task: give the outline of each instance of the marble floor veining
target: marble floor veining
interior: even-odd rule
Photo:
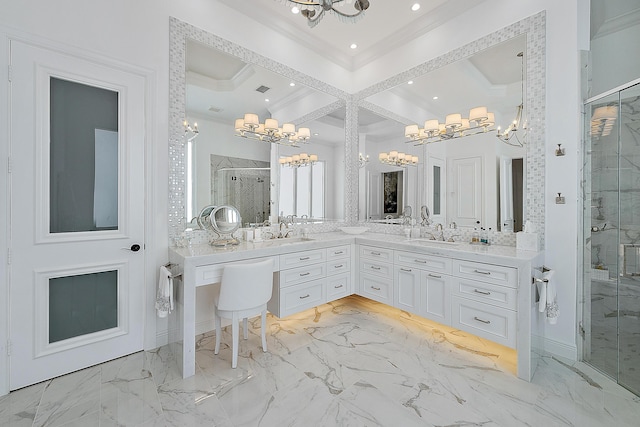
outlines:
[[[283,319],[268,316],[268,353],[263,353],[260,346],[259,319],[251,323],[249,340],[241,341],[238,369],[231,369],[229,345],[223,345],[219,355],[213,355],[214,335],[205,334],[197,341],[196,376],[181,379],[168,347],[138,353],[16,391],[0,398],[0,426],[17,426],[444,426],[637,426],[640,415],[640,399],[585,365],[550,356],[543,357],[531,384],[514,376],[514,353],[509,349],[363,298],[350,297]],[[230,331],[224,328],[223,343],[230,343]]]

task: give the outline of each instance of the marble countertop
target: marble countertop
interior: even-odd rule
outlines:
[[[453,244],[425,239],[409,239],[404,236],[393,234],[371,233],[367,232],[359,235],[350,235],[340,232],[310,234],[307,238],[295,237],[291,238],[266,240],[261,242],[251,242],[241,241],[240,245],[224,247],[215,247],[208,244],[193,245],[185,248],[170,247],[169,255],[170,261],[176,263],[187,263],[193,265],[203,265],[234,261],[244,259],[271,256],[300,251],[325,248],[334,246],[354,243],[378,246],[396,250],[407,250],[412,252],[482,262],[493,262],[516,266],[523,262],[530,262],[540,256],[540,252],[519,250],[511,246],[501,246],[497,245],[485,246],[459,242]]]

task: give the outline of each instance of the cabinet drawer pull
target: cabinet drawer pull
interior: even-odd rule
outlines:
[[[335,251],[334,254],[335,255],[343,254],[345,252],[343,251]]]
[[[426,264],[428,262],[425,260],[415,259],[414,262]]]
[[[345,266],[342,264],[338,264],[340,265],[335,265],[334,268],[342,268]]]
[[[382,254],[379,252],[372,252],[374,251],[370,252],[371,255],[379,256]]]
[[[382,289],[378,287],[371,286],[371,288],[377,291],[379,291]]]
[[[492,273],[490,272],[481,271],[476,269],[475,268],[474,272],[480,274],[486,275],[490,275]]]
[[[474,289],[474,292],[479,294],[486,295],[491,295],[491,292],[487,292],[481,291],[477,289]]]
[[[309,295],[311,294],[308,294],[304,296],[300,296],[299,299],[305,299],[311,296]]]
[[[299,260],[301,261],[308,260],[311,258],[308,256],[306,257],[300,257]]]
[[[442,278],[442,276],[436,275],[429,273],[428,275],[429,277],[438,278]]]
[[[474,320],[487,324],[488,324],[492,323],[488,320],[484,320],[477,317],[474,317]]]
[[[304,272],[306,273],[302,273],[298,274],[302,277],[307,276],[311,273],[309,272]]]
[[[343,287],[343,284],[338,285],[334,286],[335,289],[338,289]]]
[[[413,272],[412,271],[411,269],[401,268],[399,269],[402,271],[409,272]]]
[[[381,270],[381,267],[373,266],[371,266],[371,269],[377,270]]]

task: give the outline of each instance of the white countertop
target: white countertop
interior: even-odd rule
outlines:
[[[241,241],[240,245],[224,247],[215,247],[208,244],[193,245],[185,248],[170,248],[170,262],[196,265],[203,265],[235,261],[245,259],[272,256],[288,253],[355,243],[378,246],[396,250],[405,250],[418,253],[457,258],[466,260],[497,263],[516,266],[523,262],[530,262],[540,255],[540,252],[519,250],[515,247],[494,245],[487,246],[464,243],[448,244],[444,242],[430,241],[426,239],[408,239],[404,236],[395,234],[372,233],[368,232],[358,235],[351,235],[341,232],[310,234],[307,240],[299,237],[267,240],[262,242],[251,242]]]

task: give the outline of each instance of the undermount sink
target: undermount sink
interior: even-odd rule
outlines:
[[[460,244],[462,242],[450,241],[435,240],[429,239],[413,239],[408,242],[423,245],[429,245],[440,246],[438,245],[447,246],[456,246]]]
[[[299,237],[277,238],[270,239],[264,240],[264,242],[272,244],[288,244],[306,242],[313,241],[314,239],[299,236]]]

